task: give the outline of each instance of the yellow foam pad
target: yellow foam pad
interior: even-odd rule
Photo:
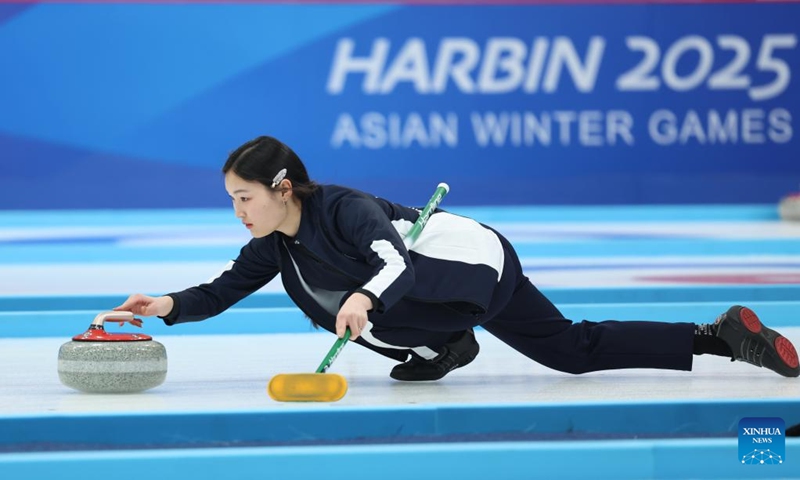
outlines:
[[[267,392],[272,399],[283,402],[331,402],[340,400],[347,391],[348,385],[346,379],[340,375],[328,373],[305,373],[301,374],[280,374],[273,377],[267,387]]]

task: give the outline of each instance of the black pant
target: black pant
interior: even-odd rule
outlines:
[[[373,335],[384,342],[399,346],[426,346],[436,349],[451,340],[454,334],[479,325],[508,345],[533,360],[552,369],[575,374],[593,371],[628,368],[644,368],[692,370],[694,324],[644,321],[584,321],[576,323],[564,318],[560,311],[523,275],[519,259],[508,241],[498,234],[506,252],[504,270],[486,314],[478,316],[459,313],[445,305],[401,300],[383,315],[370,315]]]

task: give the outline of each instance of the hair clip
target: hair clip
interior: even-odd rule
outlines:
[[[272,188],[275,188],[285,177],[287,172],[286,168],[282,168],[276,175],[273,180],[272,184]]]

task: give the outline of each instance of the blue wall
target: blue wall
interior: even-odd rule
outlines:
[[[436,6],[377,4],[119,4],[1,3],[0,20],[0,209],[223,207],[228,204],[219,169],[229,151],[258,134],[273,134],[295,147],[319,182],[347,184],[409,204],[422,204],[439,181],[448,181],[454,189],[449,204],[771,203],[800,185],[795,119],[800,103],[800,88],[792,76],[799,64],[800,3],[773,4]]]

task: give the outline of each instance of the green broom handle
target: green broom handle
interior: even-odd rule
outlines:
[[[425,206],[414,224],[404,238],[404,245],[408,248],[416,241],[425,225],[426,225],[431,215],[439,205],[445,196],[449,191],[449,186],[445,183],[440,183],[437,187],[433,195]]]
[[[326,373],[338,356],[348,341],[351,335],[351,330],[347,328],[343,337],[337,339],[325,357],[315,373]]]
[[[445,183],[440,183],[432,196],[421,212],[417,220],[403,239],[405,245],[407,249],[416,241],[431,215],[435,210],[449,191],[449,186]],[[347,328],[344,337],[337,339],[325,357],[315,373],[326,373],[338,356],[351,336],[351,330]]]

